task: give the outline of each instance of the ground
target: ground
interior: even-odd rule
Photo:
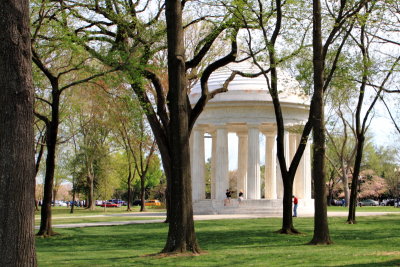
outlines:
[[[330,217],[329,221],[332,240],[336,243],[330,246],[309,246],[305,244],[312,239],[313,219],[309,217],[303,217],[295,218],[294,225],[305,234],[298,236],[285,236],[274,233],[279,227],[281,222],[280,218],[262,218],[246,219],[232,218],[217,220],[196,221],[196,233],[204,253],[199,256],[164,257],[150,256],[162,251],[167,233],[167,225],[163,223],[152,223],[102,227],[68,228],[56,230],[60,235],[49,239],[37,238],[37,253],[40,266],[198,266],[400,266],[400,213],[389,215],[374,216],[370,213],[365,213],[370,216],[358,216],[359,222],[355,225],[349,225],[345,223],[346,217]],[[130,216],[119,214],[120,216],[111,215],[105,218],[117,217],[125,219]],[[150,218],[159,220],[154,212]],[[82,218],[83,221],[90,218]]]

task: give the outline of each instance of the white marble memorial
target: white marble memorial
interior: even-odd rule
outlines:
[[[271,97],[264,77],[251,78],[237,77],[228,85],[228,92],[219,94],[213,99],[209,101],[204,110],[197,120],[191,135],[191,152],[193,204],[195,214],[244,213],[259,213],[282,214],[282,206],[283,186],[278,161],[276,157],[276,128],[275,115]],[[279,71],[279,86],[280,98],[285,126],[303,125],[307,121],[309,109],[309,99],[300,93],[297,81],[282,71]],[[314,206],[311,197],[311,180],[310,149],[308,144],[296,174],[294,184],[294,193],[299,197],[299,215],[303,212],[312,213]],[[230,75],[232,70],[238,70],[249,73],[259,72],[257,68],[249,63],[230,64],[230,65],[212,74],[209,80],[209,91],[220,88],[225,81]],[[238,137],[238,166],[236,188],[229,188],[229,152],[228,133],[235,133]],[[205,134],[209,135],[212,139],[211,175],[210,198],[206,199],[205,172],[205,147],[204,142]],[[285,155],[289,164],[299,144],[300,134],[285,132]],[[238,205],[237,199],[233,199],[229,205],[224,206],[225,192],[228,188],[234,192],[244,191],[244,199],[241,205]],[[260,177],[260,134],[265,135],[265,177]],[[193,88],[189,97],[192,105],[198,100],[202,92],[198,83]],[[261,188],[263,178],[265,186]]]

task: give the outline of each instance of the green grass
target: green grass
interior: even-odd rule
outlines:
[[[140,207],[136,206],[132,207],[132,211],[128,213],[126,205],[121,207],[111,208],[106,208],[104,211],[104,208],[100,207],[95,207],[95,210],[92,211],[84,208],[79,207],[75,207],[74,209],[74,213],[72,215],[70,212],[70,208],[66,207],[52,207],[52,215],[53,217],[62,216],[62,217],[67,216],[75,217],[76,216],[83,216],[94,215],[109,214],[130,213],[139,212],[140,208]],[[165,212],[165,209],[152,207],[147,207],[146,210],[148,212]],[[35,218],[40,218],[40,210],[35,212]]]
[[[358,207],[356,208],[356,212],[400,212],[400,208],[395,207],[391,206],[365,206],[361,207]],[[332,211],[336,212],[337,211],[341,211],[348,212],[348,208],[339,206],[330,206],[329,208],[328,206],[328,211]]]
[[[73,214],[70,213],[70,209],[65,207],[52,207],[52,225],[61,224],[88,223],[99,222],[127,221],[159,219],[163,219],[165,217],[152,217],[152,214],[148,214],[146,217],[146,212],[141,213],[139,211],[139,207],[134,207],[131,212],[126,212],[126,207],[114,208],[106,208],[106,211],[104,213],[104,208],[97,207],[93,212],[84,208],[76,208]],[[36,226],[40,225],[40,211],[36,211],[35,218],[35,224]],[[147,212],[163,212],[166,210],[153,208],[148,208]]]
[[[146,256],[160,251],[165,243],[167,232],[167,224],[160,223],[104,227],[98,227],[63,229],[57,229],[60,235],[48,239],[38,238],[36,243],[39,266],[190,266],[304,266],[400,266],[400,214],[384,216],[359,217],[357,225],[347,225],[343,217],[330,218],[330,231],[332,239],[335,243],[329,246],[311,246],[305,244],[312,238],[313,226],[313,218],[295,218],[295,226],[305,234],[294,236],[282,235],[274,233],[280,226],[281,220],[277,218],[259,219],[196,221],[196,231],[200,246],[206,252],[198,256],[164,257]]]
[[[161,220],[166,217],[161,218],[159,217],[141,217],[143,216],[137,217],[133,217],[123,216],[125,217],[118,216],[96,217],[91,217],[89,218],[81,216],[80,217],[74,218],[63,218],[61,219],[53,218],[52,223],[53,225],[60,224],[65,224],[86,223],[105,222],[126,221],[148,220]],[[39,220],[35,220],[35,224],[36,226],[40,225],[40,218]]]

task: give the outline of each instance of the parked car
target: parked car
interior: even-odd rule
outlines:
[[[58,206],[67,207],[67,203],[63,201],[56,200],[53,204],[54,206]]]
[[[367,199],[363,200],[359,202],[359,206],[378,206],[379,204],[379,202],[371,199]]]
[[[395,200],[393,199],[385,199],[384,201],[383,199],[380,205],[383,206],[394,206],[395,204]]]
[[[111,202],[106,202],[104,203],[103,203],[99,206],[104,207],[119,207],[122,205]]]
[[[112,200],[108,200],[108,202],[113,202],[111,203],[119,204],[125,206],[128,204],[124,201],[120,199],[110,199]]]
[[[342,200],[340,200],[332,199],[331,202],[331,206],[342,206]]]
[[[132,204],[134,205],[132,206],[140,206],[142,202],[141,201],[140,199],[135,199],[137,200],[134,200]]]
[[[161,202],[158,200],[149,200],[145,201],[145,206],[161,206]]]

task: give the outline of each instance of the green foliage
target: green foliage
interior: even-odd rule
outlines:
[[[154,187],[162,182],[163,178],[165,182],[165,178],[162,169],[161,171],[161,166],[159,156],[155,155],[151,157],[149,168],[146,174],[145,181],[145,187],[147,191]],[[140,179],[136,179],[134,182],[134,187],[135,191],[140,192]]]

